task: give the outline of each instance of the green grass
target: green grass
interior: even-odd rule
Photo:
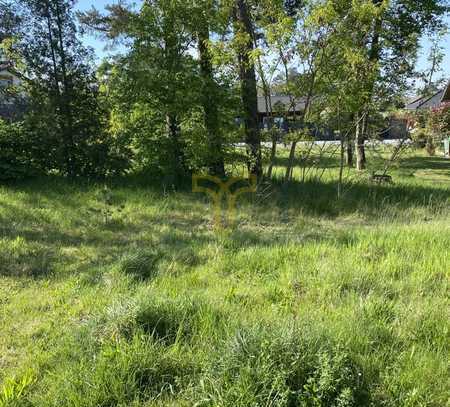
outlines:
[[[448,405],[449,306],[450,234],[450,161],[410,154],[393,173],[394,185],[374,186],[364,177],[346,186],[343,198],[336,200],[335,160],[321,180],[312,178],[284,186],[277,180],[255,196],[240,199],[237,225],[231,230],[214,230],[209,199],[180,186],[176,191],[158,186],[157,180],[131,178],[110,182],[112,206],[105,205],[101,184],[71,183],[53,178],[0,186],[0,406],[443,406]]]

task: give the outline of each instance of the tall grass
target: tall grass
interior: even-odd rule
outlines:
[[[72,184],[53,178],[0,188],[0,406],[436,406],[448,403],[449,306],[448,297],[450,231],[449,184],[427,180],[427,176],[450,180],[450,170],[440,164],[435,168],[423,159],[416,159],[409,170],[393,172],[395,186],[375,186],[362,181],[353,184],[338,202],[335,184],[331,178],[286,185],[274,181],[265,194],[240,200],[237,226],[228,230],[215,230],[209,200],[182,188],[170,192],[139,179],[115,180],[110,186],[114,204],[121,207],[106,223],[98,211],[102,184]],[[411,177],[407,171],[420,172],[420,177]]]

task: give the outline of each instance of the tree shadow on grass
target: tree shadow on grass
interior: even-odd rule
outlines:
[[[285,184],[276,182],[272,184],[272,196],[268,203],[261,205],[262,212],[265,206],[275,206],[282,211],[289,210],[312,216],[331,218],[357,213],[369,216],[376,220],[386,215],[386,211],[394,208],[397,212],[418,209],[430,209],[430,205],[439,206],[445,206],[450,197],[448,189],[429,186],[407,185],[378,185],[362,182],[344,186],[344,194],[339,200],[337,196],[338,184],[334,182],[309,181],[303,183],[295,181]]]
[[[146,183],[141,179],[129,178],[117,180],[113,192],[117,192],[122,200],[145,208],[146,193],[151,192],[155,207],[163,206],[168,202],[169,206],[153,213],[135,213],[132,221],[125,221],[112,225],[102,225],[84,217],[84,199],[92,194],[92,190],[101,184],[79,186],[60,180],[40,181],[31,184],[23,183],[7,189],[25,193],[12,201],[0,202],[3,214],[0,220],[1,238],[14,239],[19,236],[42,250],[29,265],[37,264],[40,268],[55,248],[67,249],[60,263],[70,266],[68,269],[85,271],[102,265],[106,266],[114,264],[124,253],[133,248],[154,245],[170,256],[185,251],[200,250],[211,243],[231,252],[251,246],[269,247],[289,243],[319,242],[332,240],[338,244],[347,245],[352,243],[352,234],[324,228],[320,224],[320,219],[336,220],[340,217],[356,214],[361,218],[376,222],[385,219],[387,215],[402,221],[415,211],[435,216],[449,201],[449,189],[427,185],[378,185],[362,182],[346,186],[346,192],[341,199],[337,200],[337,183],[316,181],[283,183],[275,180],[270,183],[268,199],[261,201],[258,194],[240,198],[238,212],[247,218],[246,224],[238,224],[234,230],[216,233],[211,224],[211,211],[204,210],[212,204],[206,196],[191,193],[188,179],[177,192],[167,192],[161,184]],[[58,211],[60,216],[73,216],[69,227],[58,224],[57,218],[41,218],[40,211],[31,211],[43,200],[48,209]],[[84,256],[74,253],[82,247],[92,254],[92,258],[79,260]],[[295,224],[300,214],[304,221],[303,227]],[[411,160],[410,166],[425,166],[420,159],[418,164]],[[438,159],[436,165],[440,168],[447,163]]]
[[[408,157],[401,160],[401,167],[406,168],[410,170],[441,170],[448,171],[450,176],[450,159],[442,157],[438,157],[434,156],[435,157]]]
[[[315,168],[328,169],[335,168],[339,168],[339,157],[335,156],[313,154],[306,160],[307,166],[312,166]],[[274,167],[282,167],[287,168],[289,161],[289,157],[277,157],[274,161]],[[293,163],[295,167],[301,167],[305,165],[305,161],[296,156]]]

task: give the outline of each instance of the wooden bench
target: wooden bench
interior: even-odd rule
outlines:
[[[392,176],[385,174],[380,174],[372,173],[370,179],[373,182],[378,184],[382,184],[384,183],[389,184],[393,184]]]

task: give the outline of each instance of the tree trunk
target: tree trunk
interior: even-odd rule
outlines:
[[[272,144],[269,164],[267,172],[267,178],[272,178],[273,169],[275,162],[277,151],[277,133],[274,128],[273,124],[274,124],[272,104],[271,97],[271,90],[269,85],[266,79],[264,70],[261,62],[261,58],[258,54],[257,63],[258,73],[260,77],[261,82],[264,95],[265,106],[267,125],[267,130],[271,136],[271,140]]]
[[[356,126],[355,139],[356,162],[356,170],[361,171],[365,169],[365,159],[364,142],[363,125],[364,127],[363,120],[362,120],[358,118],[358,121]]]
[[[275,134],[273,134],[272,137],[271,153],[270,157],[270,161],[267,173],[267,178],[269,178],[270,179],[272,177],[273,169],[275,162],[277,150],[277,138]]]
[[[361,131],[362,131],[361,135],[362,143],[362,148],[361,153],[362,157],[361,157],[364,169],[366,166],[366,158],[365,141],[369,138],[367,137],[368,133],[368,123],[367,118],[368,120],[368,114],[366,113],[363,118],[362,123]]]
[[[357,131],[356,140],[357,149],[356,147],[357,160],[357,169],[360,170],[365,169],[366,165],[365,142],[367,134],[367,127],[369,110],[369,106],[372,99],[375,85],[372,81],[368,90],[367,99],[364,105],[363,110],[364,117]],[[369,51],[369,61],[373,64],[379,63],[380,55],[380,37],[383,27],[381,17],[377,17],[374,23],[372,36]],[[383,0],[372,0],[375,7],[381,7],[383,3]]]
[[[51,19],[49,7],[48,2],[46,4],[46,17],[48,33],[48,39],[51,52],[52,60],[53,73],[54,77],[53,79],[55,90],[55,94],[57,98],[58,107],[60,107],[61,102],[60,98],[59,77],[57,66],[55,47],[52,31],[51,23]]]
[[[313,96],[314,88],[316,77],[316,73],[312,71],[312,77],[310,81],[308,93],[306,97],[305,106],[303,111],[300,115],[300,124],[303,125],[308,114],[312,96]],[[295,141],[291,144],[291,148],[288,163],[285,174],[285,182],[288,182],[292,177],[295,158],[295,154],[297,143],[297,141]],[[282,62],[284,67],[286,84],[289,85],[289,78],[288,63],[285,57],[284,57],[280,51],[280,58]],[[292,94],[289,94],[290,103],[292,111],[293,121],[296,122],[297,118],[296,107],[296,103],[295,99]]]
[[[188,170],[188,166],[186,162],[184,150],[185,147],[183,143],[179,119],[180,109],[178,105],[178,100],[176,90],[173,84],[168,84],[164,99],[166,120],[166,127],[171,145],[171,153],[173,162],[170,165],[174,173],[173,174],[177,181],[182,180],[187,174]],[[164,43],[163,49],[164,53],[163,62],[168,74],[174,76],[178,73],[182,57],[177,43],[177,39],[170,27],[164,26],[164,31],[163,35]]]
[[[241,95],[244,113],[245,137],[245,141],[247,145],[248,163],[248,170],[251,175],[262,176],[262,162],[260,132],[258,118],[257,93],[257,87],[255,66],[250,56],[253,50],[253,29],[246,0],[236,0],[235,7],[235,31],[247,37],[245,44],[241,46],[238,52],[239,69],[239,73],[241,85]]]
[[[264,88],[265,98],[267,117],[267,124],[268,130],[271,135],[271,142],[272,140],[270,159],[269,166],[267,172],[267,178],[272,178],[273,169],[275,162],[277,151],[277,144],[278,140],[277,133],[274,128],[274,121],[272,115],[272,110],[271,97],[270,92],[266,84],[263,85]]]
[[[208,165],[210,172],[214,175],[221,177],[225,177],[225,169],[223,153],[223,144],[218,124],[219,116],[217,106],[217,90],[213,75],[213,70],[210,52],[208,48],[209,30],[207,27],[203,27],[198,34],[198,45],[200,60],[200,67],[203,84],[202,95],[202,101],[205,117],[205,125],[208,135],[209,149],[210,157]]]
[[[180,129],[178,121],[176,114],[167,114],[166,119],[167,130],[169,135],[169,137],[172,142],[173,150],[172,150],[174,162],[175,176],[178,180],[184,176],[186,172],[186,168],[183,151],[181,146],[180,137]]]
[[[353,168],[353,144],[352,140],[348,137],[347,136],[346,145],[346,158],[347,166],[351,168],[352,166]]]
[[[286,182],[292,179],[294,163],[295,158],[295,154],[297,143],[295,140],[294,142],[292,142],[289,156],[287,168],[286,167],[285,180]]]
[[[339,200],[342,197],[343,187],[343,177],[345,162],[345,142],[344,138],[341,133],[340,127],[339,125],[340,143],[340,160],[339,171],[338,186],[338,190],[337,192]]]
[[[66,54],[63,38],[63,30],[62,23],[58,1],[56,1],[55,4],[57,28],[58,30],[59,49],[63,86],[64,91],[62,97],[62,106],[66,124],[64,134],[66,149],[66,163],[68,176],[73,178],[76,174],[76,166],[74,156],[74,149],[75,147],[73,130],[73,119],[70,104],[70,98],[71,100],[69,80],[67,75]]]

